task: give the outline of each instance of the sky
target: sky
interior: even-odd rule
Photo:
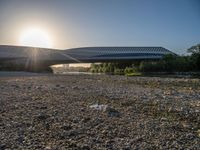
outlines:
[[[65,49],[69,48],[93,46],[161,46],[179,54],[185,54],[187,49],[193,45],[200,43],[200,0],[0,0],[0,45],[22,45],[29,40],[28,42],[34,38],[27,33],[29,32],[33,33],[31,28],[38,28],[41,32],[33,36],[37,42],[44,42],[45,39],[51,48]],[[36,38],[39,35],[45,33],[47,35]]]

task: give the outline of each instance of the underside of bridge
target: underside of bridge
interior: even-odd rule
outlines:
[[[131,62],[150,61],[154,60],[154,61],[162,59],[165,54],[171,54],[175,55],[174,53],[162,47],[86,47],[76,48],[64,50],[52,49],[38,48],[32,47],[12,46],[2,45],[0,48],[0,70],[18,70],[38,72],[53,71],[49,66],[58,64],[77,63],[85,63],[108,62]]]

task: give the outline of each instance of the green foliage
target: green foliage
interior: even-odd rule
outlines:
[[[135,67],[126,67],[124,71],[126,75],[127,74],[138,72],[138,69]]]
[[[124,69],[115,68],[114,73],[116,75],[124,75]]]
[[[195,70],[200,71],[200,53],[193,53],[191,56],[191,64]]]
[[[141,72],[147,73],[152,72],[163,72],[168,73],[179,72],[183,72],[200,71],[200,44],[196,44],[198,45],[193,46],[187,50],[191,53],[191,56],[179,56],[171,54],[168,54],[164,56],[162,60],[156,61],[144,61],[139,63],[137,62],[131,63],[133,62],[118,63],[120,62],[110,63],[104,63],[97,65],[98,64],[93,64],[91,68],[92,73],[93,72],[98,72],[116,74],[121,75],[123,74],[132,76],[135,75],[141,75],[140,71]]]
[[[188,49],[188,52],[194,54],[200,54],[200,44],[196,44],[198,45],[193,46]]]
[[[139,71],[138,67],[126,67],[124,71],[125,75],[128,76],[138,76],[142,75]]]
[[[189,56],[182,56],[170,55],[166,55],[162,60],[155,62],[141,62],[139,69],[140,71],[145,72],[170,72],[168,73],[175,72],[184,72],[193,71],[194,68],[193,67],[192,62],[193,64],[191,57]]]
[[[199,71],[200,71],[200,44],[196,44],[198,45],[193,46],[187,50],[189,51],[187,52],[191,53],[191,61],[190,62],[193,67],[194,70]]]
[[[121,69],[117,66],[120,64],[116,63],[102,63],[100,64],[92,64],[91,67],[90,71],[94,73],[108,73],[113,74],[115,72],[115,69]],[[120,73],[119,72],[119,70],[116,70],[116,72]]]
[[[139,70],[142,72],[157,72],[165,70],[165,66],[162,64],[165,62],[162,61],[158,61],[160,62],[141,62],[140,67],[139,65]]]

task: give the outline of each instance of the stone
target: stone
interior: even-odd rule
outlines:
[[[106,110],[108,106],[109,105],[99,104],[92,104],[94,105],[90,105],[89,107],[95,109],[95,110],[106,111]]]
[[[159,120],[162,122],[168,121],[168,119],[164,117],[163,117]]]
[[[45,120],[50,117],[48,116],[50,115],[43,114],[42,113],[38,115],[35,117],[39,120]]]
[[[72,126],[70,125],[64,125],[60,128],[67,131],[72,129]]]
[[[5,144],[1,144],[0,146],[0,150],[5,150],[6,149],[6,145]]]
[[[120,117],[120,112],[113,108],[109,107],[107,107],[105,111],[106,113],[107,111],[108,116],[111,117]]]

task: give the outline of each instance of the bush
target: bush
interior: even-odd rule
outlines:
[[[117,75],[124,75],[124,69],[115,68],[114,70],[114,74]]]
[[[141,74],[138,69],[139,68],[133,67],[129,68],[131,67],[126,67],[124,71],[125,75],[130,76],[136,76],[141,75]]]
[[[200,71],[200,53],[195,53],[191,55],[191,65],[193,66],[193,70],[198,71]]]
[[[139,69],[135,68],[126,67],[124,71],[125,73],[126,74],[131,73],[138,72],[138,70]]]
[[[142,72],[161,72],[165,70],[166,68],[166,66],[164,66],[164,62],[162,61],[158,62],[141,62],[140,67],[139,65],[139,70]]]
[[[131,73],[125,75],[127,76],[141,76],[143,74],[139,72],[134,72],[136,73]]]
[[[189,56],[180,56],[170,55],[166,55],[162,60],[155,62],[142,62],[140,65],[139,70],[143,72],[170,72],[168,73],[177,72],[182,72],[191,71],[192,69],[191,60]]]

